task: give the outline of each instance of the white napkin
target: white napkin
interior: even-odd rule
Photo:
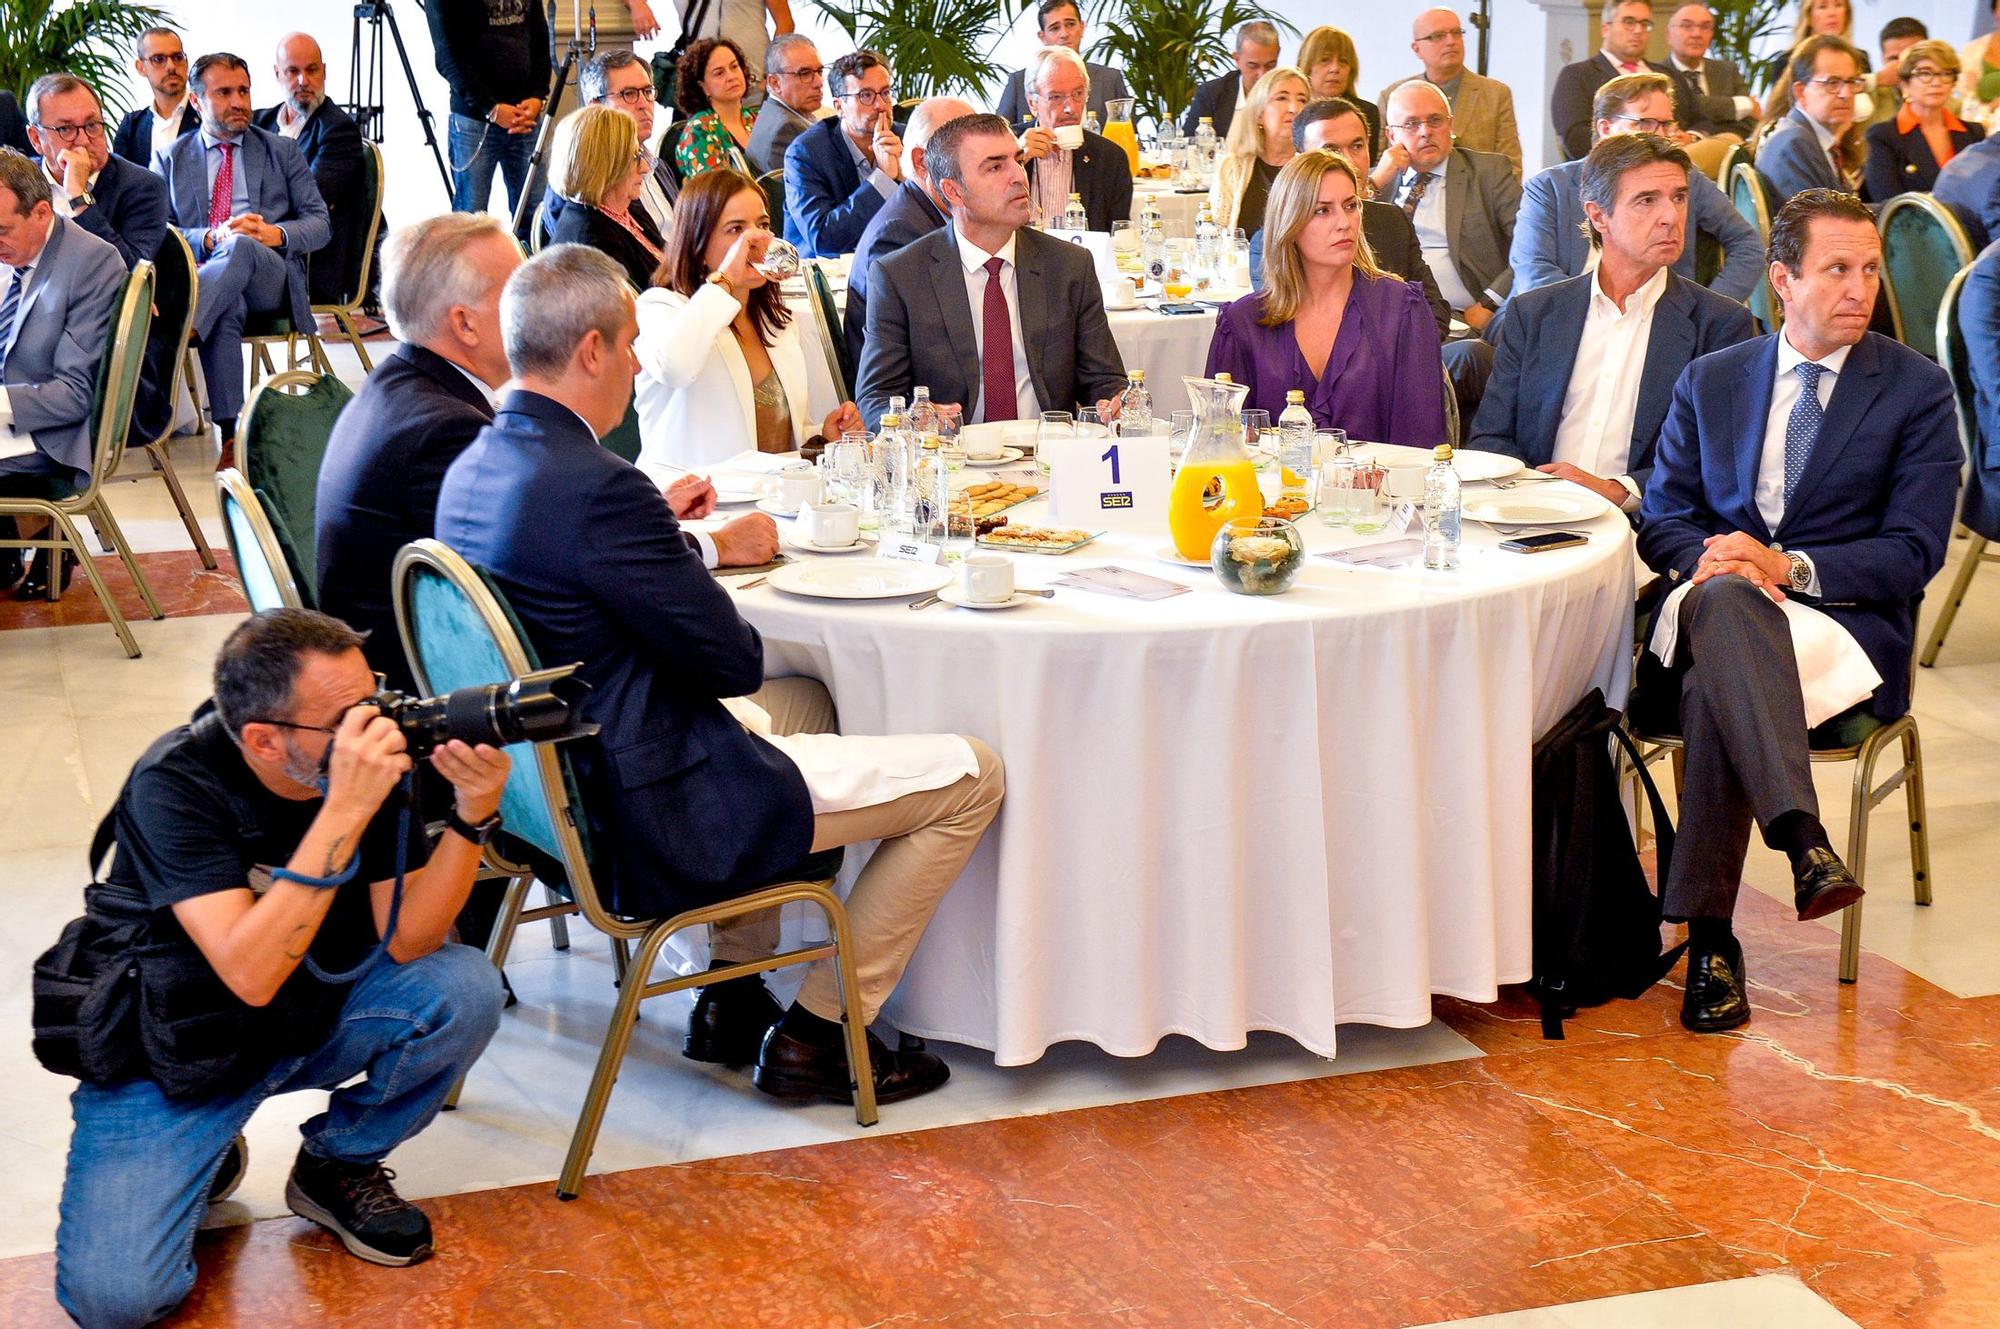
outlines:
[[[774,474],[801,459],[797,452],[779,453],[766,453],[755,450],[746,450],[727,459],[711,469],[716,470],[734,470],[742,472],[761,474]]]
[[[0,428],[0,459],[5,459],[32,454],[37,450],[32,434],[16,434],[10,425]]]
[[[772,734],[770,714],[746,698],[725,698],[722,703],[739,722],[783,752],[799,769],[808,787],[816,815],[882,805],[911,794],[938,789],[978,773],[977,758],[961,736],[948,734],[875,736],[805,733],[782,735]]]
[[[1808,728],[1815,727],[1870,696],[1883,680],[1858,642],[1841,624],[1821,611],[1790,598],[1778,603],[1787,620],[1798,666]],[[1685,583],[1666,596],[1657,615],[1648,648],[1666,665],[1673,665],[1677,646],[1679,610],[1693,583]]]

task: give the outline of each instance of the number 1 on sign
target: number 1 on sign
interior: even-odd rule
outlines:
[[[1111,469],[1111,482],[1113,486],[1121,485],[1119,450],[1118,445],[1114,443],[1098,460],[1103,461],[1109,461]]]

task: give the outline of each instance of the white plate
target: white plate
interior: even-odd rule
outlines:
[[[978,440],[997,435],[1003,448],[1019,449],[1023,456],[1033,453],[1039,430],[1039,422],[1017,420],[964,425],[959,432],[959,446],[962,450],[966,438]]]
[[[757,500],[755,506],[758,510],[774,517],[789,519],[795,519],[799,513],[798,508],[786,509],[778,506],[776,500],[767,498]]]
[[[714,488],[717,503],[731,505],[757,502],[768,495],[770,488],[768,478],[751,476],[740,473],[725,475],[711,475],[709,479]]]
[[[1558,525],[1589,520],[1601,515],[1611,507],[1602,497],[1579,487],[1565,483],[1536,486],[1532,489],[1466,494],[1462,501],[1462,514],[1471,520],[1506,526]]]
[[[1186,566],[1212,570],[1212,563],[1208,560],[1192,560],[1182,557],[1172,544],[1160,547],[1154,551],[1154,557],[1165,562]]]
[[[863,535],[850,545],[838,547],[828,547],[816,545],[793,537],[789,533],[782,542],[785,548],[804,553],[827,555],[843,555],[866,551],[874,548],[877,542],[872,538]]]
[[[1526,470],[1524,463],[1515,457],[1488,451],[1454,450],[1453,464],[1461,480],[1465,482],[1506,478]],[[1432,451],[1428,449],[1381,443],[1356,443],[1356,453],[1387,467],[1429,466],[1433,459]]]
[[[958,607],[977,610],[992,610],[1013,608],[1041,597],[1031,596],[1020,590],[1013,592],[1008,599],[1001,601],[977,601],[967,598],[963,590],[956,586],[948,585],[937,592],[939,599],[945,603]]]
[[[964,458],[964,464],[970,467],[981,468],[991,468],[1009,464],[1022,460],[1025,454],[1017,447],[1005,447],[997,457],[975,459],[968,456]]]
[[[808,597],[849,600],[886,599],[914,596],[940,590],[954,581],[954,574],[949,568],[910,561],[871,557],[827,562],[817,560],[787,564],[770,572],[768,583],[773,589]]]

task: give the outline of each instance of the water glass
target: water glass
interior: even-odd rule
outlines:
[[[1111,225],[1111,236],[1116,268],[1122,272],[1133,272],[1138,270],[1140,259],[1140,235],[1134,223],[1128,220],[1114,220]]]
[[[1076,413],[1073,433],[1073,437],[1086,439],[1108,437],[1112,430],[1102,419],[1097,407],[1083,407]]]
[[[1261,450],[1267,454],[1274,452],[1278,436],[1272,429],[1270,414],[1267,410],[1249,409],[1242,411],[1240,417],[1243,428],[1243,442],[1245,449],[1255,454]]]
[[[1067,441],[1076,436],[1076,418],[1068,411],[1043,411],[1040,415],[1037,438],[1036,463],[1045,493],[1050,483],[1050,461],[1051,445]]]
[[[1181,458],[1192,439],[1196,427],[1197,415],[1192,409],[1171,412],[1169,434],[1169,453],[1171,465],[1177,469]]]
[[[1375,534],[1386,528],[1389,512],[1389,502],[1381,492],[1387,473],[1386,468],[1374,462],[1360,461],[1355,463],[1348,504],[1349,524],[1357,534]]]
[[[866,517],[876,511],[876,470],[869,435],[850,431],[840,441],[827,447],[822,457],[823,493],[827,501],[852,503]]]
[[[1193,263],[1192,243],[1186,239],[1170,238],[1165,241],[1163,253],[1165,270],[1162,280],[1162,292],[1170,300],[1184,300],[1193,293],[1195,282]]]
[[[802,270],[803,260],[797,248],[782,238],[773,238],[766,249],[762,258],[752,265],[761,274],[772,283],[780,283],[797,275]]]

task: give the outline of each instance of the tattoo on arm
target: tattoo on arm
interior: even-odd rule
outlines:
[[[309,949],[313,934],[313,928],[305,923],[295,927],[286,944],[285,951],[287,958],[293,961],[302,960]]]
[[[337,836],[329,846],[321,874],[322,877],[332,877],[336,871],[338,854],[345,842],[345,836]]]

